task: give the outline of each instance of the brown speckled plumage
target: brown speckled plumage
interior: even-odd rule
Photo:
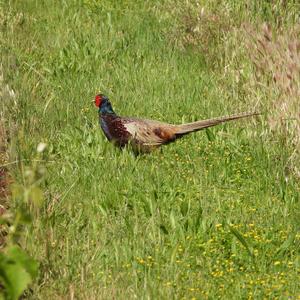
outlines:
[[[107,114],[102,116],[103,121],[107,124],[108,131],[107,135],[105,131],[106,136],[111,142],[111,140],[115,142],[117,146],[123,147],[127,144],[130,138],[130,135],[126,129],[123,124],[124,120],[123,121],[120,117]]]

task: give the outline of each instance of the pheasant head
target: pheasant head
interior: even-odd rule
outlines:
[[[115,114],[114,110],[113,109],[108,97],[102,94],[97,94],[94,101],[95,105],[99,108],[99,114]]]

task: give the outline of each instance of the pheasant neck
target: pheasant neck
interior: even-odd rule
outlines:
[[[99,114],[103,115],[104,114],[116,115],[114,111],[110,102],[109,101],[105,101],[101,106],[99,109]]]

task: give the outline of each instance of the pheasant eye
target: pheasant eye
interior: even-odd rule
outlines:
[[[101,107],[100,106],[102,100],[102,97],[100,95],[96,95],[95,98],[95,104],[97,107]]]

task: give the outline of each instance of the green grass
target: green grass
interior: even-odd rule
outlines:
[[[17,183],[26,185],[26,170],[36,169],[36,158],[47,170],[42,186],[46,202],[29,229],[25,229],[21,243],[28,252],[40,262],[40,274],[27,297],[34,299],[135,299],[214,299],[218,298],[235,299],[289,298],[296,299],[300,297],[300,247],[299,180],[285,172],[288,156],[278,140],[265,138],[266,126],[265,117],[222,125],[209,130],[193,134],[148,155],[136,157],[128,150],[121,151],[108,143],[98,126],[97,110],[90,103],[95,93],[100,90],[110,97],[116,111],[121,115],[139,116],[177,123],[252,110],[233,73],[225,74],[224,68],[212,69],[206,55],[194,49],[182,49],[175,47],[166,34],[174,25],[167,16],[166,5],[157,1],[125,1],[121,3],[110,1],[1,1],[1,52],[4,83],[16,92],[16,97],[2,96],[1,109],[11,136],[10,159],[23,161],[10,169]],[[48,144],[45,152],[38,154],[35,149],[40,141]],[[246,69],[245,82],[250,71]]]

